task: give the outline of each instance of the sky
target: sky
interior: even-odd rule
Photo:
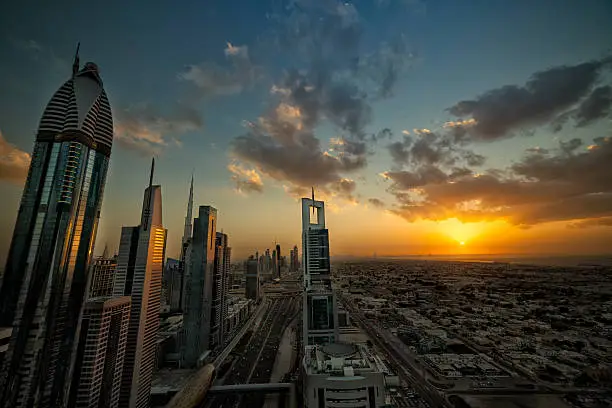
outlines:
[[[25,0],[6,5],[0,15],[0,181],[0,263],[5,261],[40,116],[53,93],[68,79],[77,42],[81,43],[80,59],[97,63],[113,110],[115,135],[95,250],[117,249],[121,225],[137,225],[152,156],[156,157],[155,182],[162,186],[164,223],[168,230],[167,255],[177,257],[184,223],[190,177],[194,176],[195,205],[211,205],[218,209],[218,227],[228,234],[235,260],[278,243],[286,250],[301,243],[300,197],[309,196],[313,186],[318,199],[325,199],[331,255],[479,254],[610,254],[612,243],[612,2],[605,0],[487,0],[367,0],[343,2],[332,0],[207,1],[93,2],[74,1],[36,2]]]

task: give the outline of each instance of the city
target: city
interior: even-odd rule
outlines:
[[[0,43],[4,63],[0,70],[0,227],[0,408],[75,408],[596,408],[612,406],[612,142],[610,127],[612,116],[612,7],[606,0],[590,0],[582,6],[562,1],[555,3],[556,18],[549,18],[552,5],[530,3],[457,7],[451,0],[280,1],[142,6],[74,4],[40,5],[44,21],[16,3],[0,18],[7,40]],[[62,52],[76,39],[70,62]],[[61,24],[70,9],[74,24]],[[512,30],[520,20],[526,30]],[[97,62],[81,61],[91,53]]]

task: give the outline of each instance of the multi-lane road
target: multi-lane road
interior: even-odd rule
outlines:
[[[359,310],[347,299],[339,295],[339,298],[345,307],[350,313],[352,318],[369,336],[372,340],[374,344],[386,354],[389,361],[401,379],[415,389],[419,395],[427,401],[431,407],[451,407],[450,403],[437,390],[430,388],[425,378],[422,377],[419,369],[411,356],[398,346],[389,333],[376,326],[363,316]]]
[[[265,310],[262,317],[253,327],[250,338],[242,340],[236,349],[229,355],[233,357],[231,365],[224,376],[220,381],[223,385],[257,383],[265,383],[269,382],[277,352],[284,330],[296,315],[298,308],[297,297],[281,296],[265,300]],[[231,408],[248,407],[258,408],[262,406],[265,399],[264,395],[256,394],[252,395],[230,395],[216,396],[208,398],[204,407],[220,407]],[[219,365],[224,362],[219,361]]]

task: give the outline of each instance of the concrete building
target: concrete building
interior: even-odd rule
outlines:
[[[96,64],[89,62],[80,68],[77,48],[71,76],[55,93],[47,105],[40,121],[12,238],[0,290],[0,328],[11,328],[11,336],[8,347],[0,364],[0,401],[11,407],[31,406],[44,407],[65,406],[72,374],[79,316],[87,295],[87,285],[113,138],[113,122],[110,105]]]
[[[229,288],[229,279],[231,256],[231,249],[229,245],[227,234],[217,232],[216,236],[214,266],[212,303],[211,318],[211,324],[210,347],[212,349],[220,345],[224,344],[224,323],[228,313],[227,299]]]
[[[246,262],[245,267],[246,271],[245,276],[245,298],[253,300],[258,301],[260,296],[260,270],[257,260],[251,256]]]
[[[315,201],[313,192],[313,199],[302,198],[302,229],[304,281],[305,291],[303,301],[303,345],[309,345],[335,343],[338,339],[338,323],[336,299],[331,286],[331,279],[328,231],[325,227],[325,214],[323,201]]]
[[[376,408],[385,406],[385,382],[384,375],[378,368],[365,346],[335,343],[321,346],[306,346],[303,363],[304,385],[303,399],[305,408],[334,408],[338,407],[349,408]]]
[[[155,365],[155,354],[159,319],[162,277],[167,230],[164,229],[162,222],[162,205],[161,186],[153,185],[154,161],[153,159],[149,183],[145,191],[140,226],[122,228],[114,287],[114,296],[131,296],[132,299],[126,351],[119,403],[121,407],[147,407],[149,402],[152,372]]]
[[[209,344],[211,329],[211,316],[213,297],[213,287],[217,210],[209,206],[199,206],[199,217],[195,219],[192,238],[185,257],[185,274],[183,291],[184,295],[183,321],[184,325],[180,340],[181,344],[181,363],[183,367],[190,368],[199,367],[205,352],[210,349]]]
[[[102,407],[119,407],[120,387],[126,348],[131,299],[128,295],[121,297],[100,297],[89,299],[85,305],[82,319],[74,373],[68,406],[93,408]]]
[[[290,252],[290,261],[289,270],[292,272],[297,272],[299,269],[299,255],[298,248],[299,247],[295,246],[294,247]]]
[[[94,260],[91,277],[90,278],[89,297],[92,298],[98,297],[111,296],[113,292],[114,275],[117,267],[117,257],[115,256],[111,258],[100,257]]]
[[[280,278],[281,276],[281,266],[283,266],[281,260],[282,260],[281,253],[281,249],[279,244],[277,244],[276,247],[276,265],[275,278]]]

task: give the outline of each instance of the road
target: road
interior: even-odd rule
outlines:
[[[265,383],[269,382],[277,350],[285,328],[295,316],[298,307],[298,303],[295,297],[289,297],[285,296],[268,299],[268,306],[263,313],[260,323],[255,325],[248,341],[244,341],[232,354],[234,359],[232,364],[222,381],[224,385],[232,384]],[[264,395],[225,395],[207,398],[204,407],[235,408],[241,407],[260,408],[265,399]]]
[[[438,391],[430,388],[425,378],[422,377],[420,370],[413,358],[396,345],[395,339],[390,338],[392,335],[369,322],[351,302],[339,294],[338,297],[341,301],[346,309],[351,313],[351,317],[369,336],[376,345],[387,354],[387,358],[394,367],[399,377],[414,388],[420,396],[424,398],[432,407],[452,407]]]

